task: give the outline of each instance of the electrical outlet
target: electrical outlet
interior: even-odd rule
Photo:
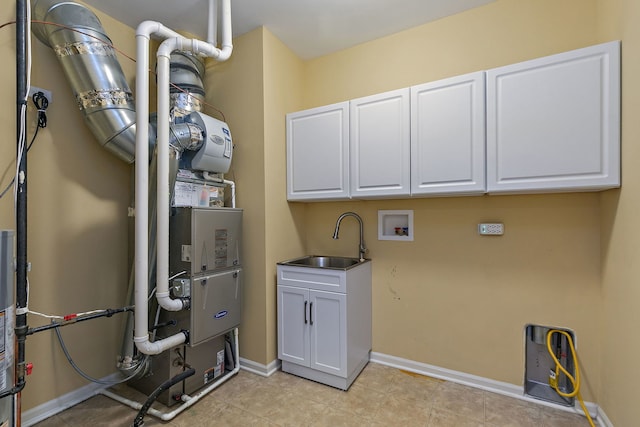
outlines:
[[[29,100],[31,100],[33,95],[34,94],[38,92],[42,92],[47,99],[50,106],[52,103],[52,92],[48,90],[33,86],[32,85],[29,91]]]
[[[478,225],[478,233],[481,235],[504,235],[504,225],[501,223],[483,223]]]

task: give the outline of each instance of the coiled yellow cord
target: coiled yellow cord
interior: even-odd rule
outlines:
[[[585,405],[580,393],[580,376],[578,360],[573,342],[570,334],[565,331],[554,329],[550,329],[547,334],[547,349],[555,364],[555,380],[549,382],[550,384],[559,395],[568,398],[577,397],[584,412],[586,417],[592,427],[596,427]],[[575,378],[563,367],[554,353],[551,344],[551,340],[554,333],[562,334],[567,338],[571,352],[575,368]],[[572,384],[573,391],[568,393],[562,392],[558,386],[558,379],[561,371]]]

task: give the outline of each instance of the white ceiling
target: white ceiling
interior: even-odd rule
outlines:
[[[231,0],[232,26],[234,37],[250,31],[259,26],[265,26],[301,58],[309,59],[346,48],[489,3],[496,0]],[[83,0],[89,5],[134,28],[144,20],[158,21],[175,30],[184,30],[206,40],[207,32],[208,0]]]

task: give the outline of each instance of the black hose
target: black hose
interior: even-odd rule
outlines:
[[[27,329],[26,335],[31,335],[35,333],[44,331],[85,321],[105,317],[111,317],[115,314],[126,312],[133,312],[135,309],[134,305],[116,309],[106,309],[98,312],[85,315],[78,317],[73,317],[60,322],[53,322],[47,325]]]
[[[157,388],[151,393],[138,413],[134,420],[133,427],[139,427],[144,425],[144,417],[149,409],[153,403],[161,393],[175,384],[195,374],[195,368],[190,368],[168,380],[164,382]]]

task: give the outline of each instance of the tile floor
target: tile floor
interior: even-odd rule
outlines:
[[[190,408],[169,422],[162,422],[151,416],[145,417],[145,427],[165,425],[171,427],[230,426],[325,426],[329,427],[348,426],[386,426],[463,427],[469,426],[500,427],[512,426],[517,427],[588,427],[589,423],[583,416],[449,382],[410,373],[375,363],[369,363],[350,389],[346,392],[280,372],[266,378],[242,371]],[[40,423],[36,427],[90,426],[94,427],[131,426],[137,412],[102,395],[98,395]],[[122,392],[131,393],[130,389]],[[162,410],[162,405],[155,406]]]

